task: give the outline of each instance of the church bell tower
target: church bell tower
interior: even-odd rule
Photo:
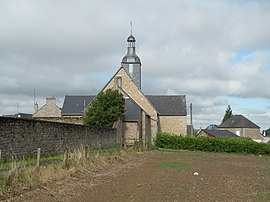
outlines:
[[[132,30],[130,35],[127,40],[128,44],[126,57],[125,55],[122,60],[121,65],[127,72],[133,80],[136,85],[137,85],[140,90],[141,88],[141,63],[140,58],[136,55],[135,48],[135,42],[136,42],[135,38],[132,34]]]

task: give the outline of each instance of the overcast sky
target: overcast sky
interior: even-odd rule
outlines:
[[[36,99],[41,107],[45,102],[46,97],[53,95],[57,97],[57,104],[62,107],[65,95],[86,95],[98,93],[112,76],[119,69],[122,58],[126,53],[126,40],[130,33],[130,21],[133,21],[133,34],[136,38],[136,50],[142,62],[142,90],[147,94],[183,94],[187,96],[187,110],[192,101],[194,122],[196,128],[205,127],[210,124],[220,124],[227,106],[231,105],[234,114],[242,114],[264,129],[270,127],[270,0],[264,0],[148,0],[139,0],[135,1],[121,0],[110,1],[100,0],[0,0],[0,114],[14,114],[18,112],[33,113],[34,89],[36,89]]]

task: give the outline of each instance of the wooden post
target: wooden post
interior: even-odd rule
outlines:
[[[41,148],[38,148],[37,153],[37,161],[36,168],[39,168],[40,166],[40,160]]]
[[[87,160],[88,154],[88,146],[86,144],[84,148],[85,152],[84,150],[85,154],[84,158],[85,156],[85,160]]]
[[[64,166],[63,164],[64,168],[66,168],[68,167],[68,149],[69,148],[65,147],[64,156],[63,162]]]
[[[13,154],[12,157],[12,166],[11,164],[12,168],[13,170],[16,166],[15,158]]]
[[[1,159],[2,155],[1,150],[0,148],[0,163],[2,159],[2,157]]]

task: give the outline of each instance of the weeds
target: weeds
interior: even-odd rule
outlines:
[[[256,193],[252,193],[251,196],[255,197],[260,200],[266,200],[266,201],[270,200],[270,192],[254,192]]]
[[[25,190],[30,190],[34,187],[41,186],[46,183],[50,181],[56,180],[60,180],[70,176],[76,176],[77,173],[84,171],[89,172],[93,171],[97,169],[101,169],[105,168],[110,165],[116,163],[124,163],[126,158],[137,153],[134,149],[111,148],[109,149],[89,149],[86,147],[81,146],[81,147],[71,152],[69,152],[67,161],[68,165],[67,167],[63,166],[63,153],[55,156],[41,158],[41,167],[38,169],[34,166],[36,162],[32,158],[16,163],[16,166],[12,168],[10,166],[8,173],[7,171],[8,166],[14,165],[14,162],[7,162],[0,168],[5,168],[6,171],[0,173],[0,200],[4,199],[8,196],[20,193]]]

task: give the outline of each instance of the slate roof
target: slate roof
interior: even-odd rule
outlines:
[[[203,131],[211,135],[211,136],[218,137],[228,137],[237,138],[240,137],[235,134],[227,130],[209,130],[203,129]]]
[[[186,116],[187,112],[186,111],[186,99],[184,95],[177,96],[173,95],[146,95],[147,98],[158,111],[161,116]],[[61,116],[82,116],[84,110],[94,98],[96,95],[78,96],[74,96],[67,95],[65,98],[62,109]],[[124,116],[124,120],[131,121],[140,120],[141,108],[131,99],[127,99],[125,104],[126,110]]]
[[[187,115],[186,108],[186,99],[185,95],[146,95],[147,98],[158,111],[161,116],[185,116]]]
[[[223,123],[216,127],[219,128],[260,128],[260,127],[242,115],[233,115],[233,116]]]
[[[61,115],[64,116],[82,116],[84,110],[93,99],[95,96],[96,95],[78,96],[74,96],[66,95],[65,98],[62,109]]]
[[[64,116],[82,116],[84,111],[84,110],[96,96],[95,95],[81,96],[71,96],[67,95],[69,96],[65,96],[65,101],[64,99],[63,107],[61,115]],[[125,112],[123,116],[123,119],[126,121],[136,121],[140,120],[141,116],[140,117],[141,112],[141,108],[131,99],[126,99],[125,106],[126,111]]]
[[[126,121],[137,121],[141,120],[141,111],[142,109],[131,99],[125,99],[125,112],[123,116],[123,120]]]

